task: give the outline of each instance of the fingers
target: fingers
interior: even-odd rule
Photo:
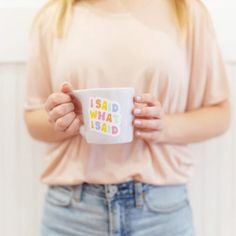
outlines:
[[[149,118],[156,118],[161,119],[163,116],[163,111],[160,107],[156,106],[151,106],[153,107],[145,107],[139,108],[141,107],[135,107],[133,110],[133,114],[138,117]]]
[[[55,124],[54,122],[55,128],[55,129],[59,131],[63,131],[67,129],[72,123],[76,116],[77,115],[73,112],[71,112],[62,117],[56,120]]]
[[[134,122],[134,126],[137,128],[141,129],[156,130],[162,130],[163,128],[163,124],[162,120],[158,119],[151,119],[153,120],[145,119],[135,119]]]
[[[64,103],[68,103],[71,102],[71,97],[69,95],[62,93],[53,93],[53,94],[49,96],[45,104],[45,108],[47,112],[51,111],[53,108]]]
[[[138,95],[134,97],[134,101],[140,103],[145,103],[149,105],[150,106],[160,106],[160,103],[158,102],[156,97],[148,93],[143,93],[145,94]]]
[[[134,97],[135,107],[132,112],[134,114],[135,118],[134,122],[133,123],[135,128],[135,136],[151,143],[155,143],[159,141],[163,135],[164,129],[165,129],[163,120],[164,116],[164,111],[160,103],[156,98],[156,97],[150,94],[146,93],[142,94]],[[141,104],[147,105],[145,106],[137,106]]]
[[[49,110],[48,116],[49,114],[49,122],[54,122],[58,119],[75,110],[73,109],[75,108],[73,103],[65,103],[60,105],[59,105],[55,107],[50,111]]]
[[[49,96],[45,104],[45,108],[48,113],[49,118],[49,122],[53,123],[54,128],[58,131],[62,131],[66,133],[74,135],[75,134],[79,134],[80,122],[79,115],[82,115],[81,106],[81,105],[77,100],[77,98],[70,94],[72,91],[72,87],[70,83],[66,82],[61,85],[60,92],[58,93],[54,93]]]
[[[154,96],[148,93],[143,93],[145,94],[138,95],[134,97],[134,101],[136,102],[135,107],[133,110],[133,114],[138,117],[149,118],[156,118],[160,119],[162,116],[163,115],[163,111],[160,103]],[[147,105],[142,107],[141,108],[140,104]]]
[[[72,92],[72,85],[68,82],[66,82],[62,84],[61,87],[60,91],[63,93],[68,93]]]
[[[72,121],[72,123],[70,125],[65,131],[67,134],[79,134],[80,132],[80,126],[81,122],[78,116]]]
[[[66,82],[62,84],[61,87],[61,92],[70,95],[71,99],[72,103],[73,102],[75,111],[78,115],[81,111],[81,105],[76,97],[72,94],[70,94],[73,90],[72,85],[68,82]]]
[[[150,143],[156,143],[158,141],[158,137],[162,136],[161,135],[161,132],[157,131],[149,131],[137,130],[136,132],[135,130],[135,135],[138,137],[147,141]]]
[[[61,104],[70,102],[72,100],[70,95],[66,93],[70,93],[72,91],[72,87],[70,83],[66,82],[61,85],[61,92],[51,94],[48,98],[45,104],[45,108],[47,112],[51,111],[54,107]]]

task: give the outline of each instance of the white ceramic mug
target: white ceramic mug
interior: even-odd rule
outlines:
[[[133,140],[133,126],[132,122],[133,118],[132,110],[134,107],[133,97],[135,93],[134,88],[130,87],[122,87],[118,88],[96,88],[76,90],[72,92],[73,96],[77,98],[82,105],[82,112],[84,121],[84,125],[80,126],[80,132],[82,136],[86,139],[87,143],[102,144],[109,144],[128,143]]]

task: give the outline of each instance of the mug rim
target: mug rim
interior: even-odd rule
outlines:
[[[134,90],[134,87],[100,87],[98,88],[91,88],[81,89],[73,90],[73,92],[77,92],[78,91],[82,92],[91,91],[105,91],[110,90],[108,91],[115,90]]]

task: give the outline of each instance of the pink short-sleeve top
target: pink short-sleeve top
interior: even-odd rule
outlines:
[[[229,92],[227,78],[224,65],[215,34],[211,19],[206,9],[200,1],[194,0],[188,1],[189,22],[186,32],[186,38],[181,37],[172,14],[168,1],[138,1],[124,11],[109,11],[105,8],[94,6],[80,2],[73,7],[72,17],[69,22],[66,35],[62,38],[54,38],[52,42],[47,38],[48,20],[54,9],[49,9],[42,19],[41,25],[46,27],[37,28],[30,39],[29,55],[27,65],[27,77],[26,110],[40,109],[50,94],[59,90],[61,84],[66,81],[70,82],[75,89],[107,87],[135,87],[135,94],[149,93],[155,96],[161,103],[166,114],[182,113],[202,107],[217,104],[229,98]],[[41,181],[46,184],[78,184],[85,182],[101,184],[122,182],[132,179],[148,183],[161,185],[186,183],[193,172],[194,163],[192,155],[187,145],[149,143],[137,138],[130,143],[106,145],[87,144],[81,134],[63,141],[49,144],[47,153],[44,159],[44,167],[41,177]]]

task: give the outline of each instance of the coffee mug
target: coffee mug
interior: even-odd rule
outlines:
[[[102,144],[111,144],[128,143],[133,140],[133,126],[132,122],[133,118],[132,110],[134,107],[133,97],[135,93],[134,88],[130,87],[120,87],[118,88],[96,88],[76,90],[72,91],[72,95],[78,99],[82,106],[82,112],[84,120],[84,124],[80,126],[80,134],[85,138],[87,143]]]

